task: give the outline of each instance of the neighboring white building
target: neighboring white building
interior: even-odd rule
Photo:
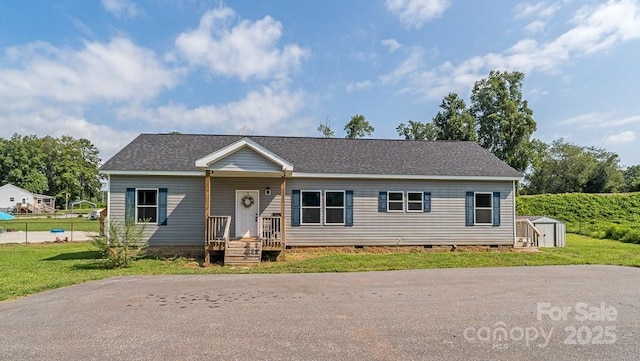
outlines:
[[[32,193],[22,188],[9,184],[7,184],[0,187],[0,210],[8,210],[14,208],[20,209],[26,212],[32,212],[36,213],[45,212],[53,212],[55,209],[55,198],[51,196]]]

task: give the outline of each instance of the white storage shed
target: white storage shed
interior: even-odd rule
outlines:
[[[538,247],[565,247],[566,229],[565,225],[562,221],[544,216],[520,216],[517,218],[527,219],[539,230],[541,234],[538,240]]]

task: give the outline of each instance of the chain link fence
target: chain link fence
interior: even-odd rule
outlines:
[[[91,220],[81,219],[77,220],[64,218],[49,221],[46,219],[41,219],[26,221],[22,221],[22,219],[11,221],[0,221],[0,244],[22,243],[23,244],[55,242],[62,243],[67,242],[90,241],[92,237],[98,235],[100,230],[100,222],[96,220]]]

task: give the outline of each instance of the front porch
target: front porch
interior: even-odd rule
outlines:
[[[205,215],[204,264],[209,264],[212,252],[224,253],[224,264],[259,264],[263,251],[275,251],[284,254],[286,238],[285,199],[287,177],[291,176],[294,167],[288,162],[250,139],[242,139],[197,160],[195,165],[204,171],[204,195]]]
[[[286,176],[281,173],[278,179],[272,173],[268,178],[263,175],[256,177],[231,177],[220,172],[207,171],[205,178],[205,217],[204,264],[211,264],[211,255],[223,255],[225,265],[258,265],[264,252],[276,253],[281,256],[285,247],[285,208]]]
[[[284,242],[282,228],[282,217],[278,216],[270,216],[258,217],[258,237],[230,237],[231,216],[209,216],[206,221],[205,260],[205,264],[209,264],[212,251],[224,254],[224,265],[249,265],[259,263],[262,255],[262,251],[282,252],[284,249]]]

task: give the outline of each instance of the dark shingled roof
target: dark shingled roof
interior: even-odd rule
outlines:
[[[292,164],[295,172],[341,174],[419,175],[435,176],[522,177],[520,173],[474,142],[450,141],[420,141],[365,139],[321,138],[266,136],[246,136]],[[199,171],[195,166],[195,161],[245,137],[240,135],[145,134],[141,134],[102,166],[101,171]]]

